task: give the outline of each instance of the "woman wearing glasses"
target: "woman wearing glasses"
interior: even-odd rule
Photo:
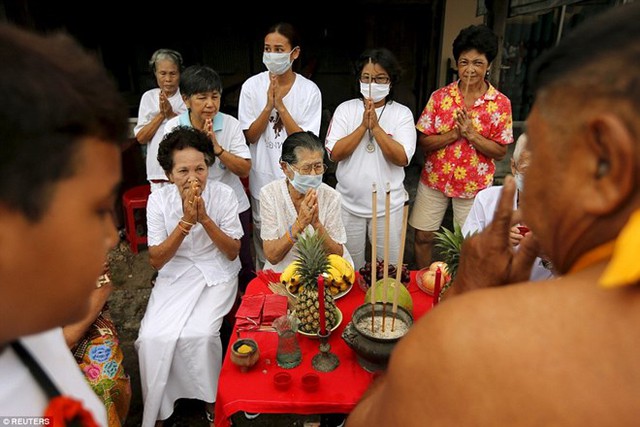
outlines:
[[[388,49],[370,49],[361,54],[356,64],[356,68],[360,97],[344,102],[335,109],[326,138],[326,147],[331,160],[338,163],[336,171],[337,183],[336,188],[342,197],[342,219],[347,232],[347,247],[358,269],[365,265],[366,234],[371,235],[372,201],[372,186],[375,182],[378,191],[377,216],[383,217],[385,210],[385,193],[388,183],[390,192],[390,229],[389,248],[390,262],[396,265],[399,251],[404,202],[407,198],[403,183],[405,175],[404,167],[408,165],[415,151],[416,137],[413,114],[409,108],[393,100],[394,87],[399,81],[401,69],[396,58]],[[384,221],[377,221],[377,253],[383,255]]]
[[[311,227],[324,236],[324,243],[327,253],[341,255],[351,262],[351,258],[345,247],[346,235],[341,216],[341,196],[337,191],[321,181],[327,166],[323,163],[324,148],[320,139],[311,132],[297,132],[288,136],[283,144],[280,166],[286,177],[272,182],[264,186],[260,194],[260,207],[263,225],[261,233],[266,261],[264,268],[280,272],[295,259],[295,248],[298,237],[303,231]]]

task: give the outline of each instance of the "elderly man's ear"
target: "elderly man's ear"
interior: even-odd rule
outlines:
[[[633,195],[635,178],[638,174],[637,151],[636,146],[638,142],[631,131],[621,117],[611,113],[603,113],[589,119],[586,125],[586,134],[587,152],[590,157],[585,164],[589,167],[588,173],[591,177],[588,193],[583,201],[586,210],[596,216],[605,215],[621,210]]]

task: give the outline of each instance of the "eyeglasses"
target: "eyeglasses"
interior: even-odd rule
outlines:
[[[288,164],[293,170],[298,172],[303,175],[310,175],[312,171],[319,175],[324,173],[327,169],[327,165],[323,163],[316,163],[314,164],[308,164],[298,168],[290,164]]]
[[[385,75],[380,75],[373,77],[367,74],[365,74],[360,76],[360,82],[367,84],[374,82],[380,84],[388,84],[390,81],[390,77]]]

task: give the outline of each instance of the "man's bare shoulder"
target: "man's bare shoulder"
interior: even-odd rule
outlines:
[[[607,294],[596,286],[590,275],[516,285],[471,292],[448,300],[420,319],[398,345],[391,359],[388,375],[378,392],[380,396],[394,396],[394,407],[383,410],[386,404],[376,405],[381,417],[392,414],[397,425],[420,425],[421,420],[432,419],[437,425],[468,425],[472,419],[474,425],[539,425],[555,420],[572,419],[566,425],[580,425],[588,419],[609,419],[612,406],[625,413],[623,401],[631,403],[619,390],[624,389],[629,392],[640,385],[627,376],[640,374],[633,360],[640,355],[640,344],[630,344],[640,340],[640,333],[628,330],[618,319],[640,318],[629,308],[621,312],[618,306],[629,298],[640,305],[639,289],[628,298],[623,295]],[[607,400],[592,391],[596,389],[609,390]],[[620,372],[608,371],[613,360]],[[581,418],[575,415],[576,410],[586,414]]]

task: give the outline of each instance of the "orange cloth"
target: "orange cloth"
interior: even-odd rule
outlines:
[[[640,281],[640,264],[637,259],[637,255],[640,244],[640,210],[634,212],[616,240],[612,258],[599,281],[600,285],[607,288],[611,288],[636,284]]]

